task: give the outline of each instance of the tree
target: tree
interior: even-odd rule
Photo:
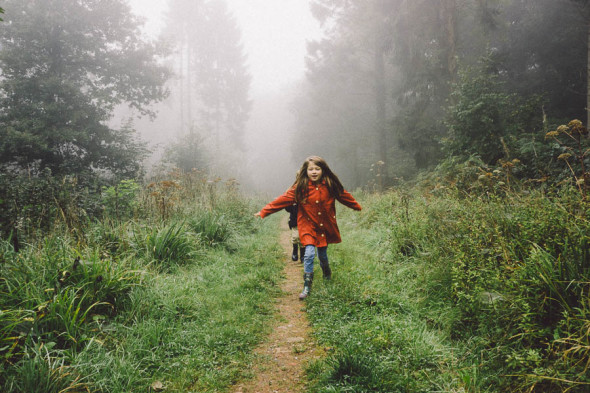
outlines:
[[[589,20],[590,16],[590,0],[564,0],[566,3],[576,5],[578,13],[576,13],[586,27],[586,125],[590,127],[590,24]]]
[[[221,0],[206,1],[174,0],[170,3],[166,32],[167,38],[176,45],[173,61],[177,69],[180,113],[182,120],[180,138],[197,129],[202,136],[202,147],[208,149],[213,160],[227,170],[243,145],[242,140],[251,107],[249,92],[251,79],[246,67],[246,61],[241,43],[241,33],[233,16],[228,12],[225,2]],[[228,158],[228,162],[219,162],[222,156]]]
[[[4,170],[28,169],[34,174],[49,168],[54,175],[85,174],[91,177],[103,173],[126,177],[136,175],[140,169],[140,162],[146,150],[137,141],[128,125],[121,130],[112,129],[105,123],[110,119],[115,106],[125,103],[146,115],[153,115],[148,106],[164,98],[167,94],[163,86],[168,76],[168,69],[158,64],[156,47],[140,39],[139,24],[123,0],[8,0],[4,6],[11,11],[0,33],[0,68],[3,72],[0,84],[0,167]]]
[[[313,140],[315,149],[343,168],[337,171],[353,186],[363,185],[368,179],[371,164],[380,161],[390,161],[390,139],[388,135],[388,121],[391,116],[393,104],[390,91],[394,71],[387,60],[391,49],[388,27],[398,0],[347,1],[341,0],[316,0],[311,3],[311,12],[324,29],[324,38],[308,43],[307,56],[307,87],[297,105],[299,132],[298,142],[294,143],[294,151],[301,153],[309,148],[306,141]],[[335,139],[344,143],[334,143]]]
[[[588,63],[587,56],[587,18],[582,17],[584,11],[571,2],[547,0],[513,1],[503,7],[497,18],[501,23],[498,31],[496,61],[498,71],[514,92],[524,96],[541,95],[546,97],[545,111],[550,118],[560,118],[565,119],[582,118],[585,114],[587,83],[585,71]]]
[[[203,147],[202,137],[197,133],[191,130],[188,134],[180,137],[173,143],[168,144],[165,153],[165,160],[168,161],[178,168],[185,172],[189,172],[196,169],[208,169],[208,161],[209,159],[205,150]]]

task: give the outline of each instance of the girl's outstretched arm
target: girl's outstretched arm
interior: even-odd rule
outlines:
[[[295,188],[291,188],[283,194],[268,204],[256,214],[262,218],[263,218],[271,214],[281,210],[288,206],[291,206],[295,201]]]
[[[344,189],[340,196],[336,198],[339,202],[348,207],[354,210],[360,211],[362,209],[361,205],[357,202],[351,194],[345,190]]]

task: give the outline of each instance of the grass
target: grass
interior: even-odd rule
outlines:
[[[311,392],[562,392],[584,392],[588,387],[588,286],[590,269],[587,248],[590,230],[588,220],[567,210],[567,197],[553,201],[540,195],[518,196],[501,200],[486,200],[423,196],[416,193],[392,192],[384,195],[360,195],[364,209],[360,214],[343,209],[338,216],[344,243],[330,246],[329,254],[334,276],[330,283],[319,280],[307,302],[307,310],[320,344],[331,349],[330,356],[309,367]]]
[[[365,208],[360,213],[340,208],[339,221],[344,243],[328,247],[333,280],[315,279],[312,295],[304,303],[319,343],[326,348],[327,357],[309,365],[309,392],[585,392],[589,386],[590,350],[590,286],[590,225],[578,200],[567,194],[552,198],[535,193],[499,197],[465,198],[455,195],[423,195],[414,190],[374,195],[355,193]],[[0,377],[2,392],[30,391],[36,385],[39,392],[140,392],[151,391],[222,392],[238,381],[251,376],[252,350],[268,333],[269,319],[274,316],[271,299],[278,295],[283,255],[277,237],[279,215],[259,223],[252,215],[262,204],[239,196],[234,186],[179,178],[166,190],[166,204],[141,193],[136,221],[107,220],[87,226],[84,238],[57,231],[15,253],[8,242],[0,241]]]
[[[144,197],[138,221],[107,220],[87,226],[84,239],[57,231],[15,253],[7,242],[0,242],[0,372],[1,390],[8,393],[26,391],[51,392],[85,391],[100,392],[144,392],[162,388],[168,391],[219,392],[248,375],[253,349],[268,331],[268,320],[273,314],[271,298],[279,293],[277,285],[282,269],[282,254],[273,223],[263,225],[253,220],[253,213],[260,204],[237,195],[234,186],[226,190],[221,183],[192,182],[197,188],[207,184],[205,195],[186,189],[187,184],[178,179],[172,192],[198,195],[198,200],[187,201],[186,207],[171,204],[184,198],[170,194],[166,208],[166,219],[162,220],[161,206]]]
[[[94,374],[95,384],[105,391],[145,391],[145,387],[160,380],[169,391],[220,391],[240,379],[250,359],[249,353],[266,331],[265,322],[271,315],[271,305],[267,299],[277,291],[276,284],[279,277],[281,252],[277,247],[271,228],[266,226],[259,235],[250,235],[243,239],[249,246],[232,255],[221,249],[210,250],[200,262],[181,267],[172,273],[155,277],[149,285],[136,289],[131,295],[131,310],[115,329],[112,339],[99,345],[95,342],[87,348],[93,358],[102,359],[102,364],[80,358],[76,368],[87,374]],[[266,258],[261,258],[260,249],[270,250]],[[116,363],[118,375],[112,376],[112,363]],[[127,380],[139,381],[136,386],[126,385]]]

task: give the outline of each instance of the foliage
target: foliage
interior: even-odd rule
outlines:
[[[218,213],[208,211],[204,211],[199,214],[198,213],[187,223],[193,232],[200,235],[202,240],[212,246],[226,244],[232,234],[233,230],[231,221],[223,215],[218,215]]]
[[[145,186],[137,193],[137,184],[130,182],[119,184],[128,203],[119,203],[119,219],[111,203],[100,222],[88,221],[83,238],[75,238],[62,227],[53,228],[51,233],[36,241],[33,236],[17,253],[9,242],[0,240],[0,377],[2,391],[13,392],[42,388],[48,391],[146,391],[158,380],[171,391],[195,389],[202,391],[223,390],[245,374],[252,359],[251,351],[267,330],[265,321],[272,315],[269,297],[277,294],[276,286],[280,276],[282,253],[273,235],[275,226],[260,227],[247,212],[254,209],[253,202],[239,195],[235,181],[208,180],[202,172],[192,171],[188,173],[175,172],[166,176],[180,186],[173,189],[179,196],[173,213],[158,225],[160,211],[150,203],[149,191]],[[107,201],[116,196],[115,187],[105,189]],[[228,251],[229,235],[241,239]],[[198,234],[191,229],[188,222],[195,223]],[[135,221],[125,221],[123,217],[132,217]]]
[[[524,116],[514,109],[525,107],[514,94],[506,93],[505,89],[497,76],[482,69],[461,73],[459,85],[453,94],[455,103],[450,109],[448,121],[449,135],[444,141],[445,149],[449,155],[464,157],[471,155],[478,155],[486,165],[495,165],[499,159],[505,158],[510,154],[506,149],[506,139],[522,127],[521,122]]]
[[[48,167],[56,177],[75,174],[80,177],[92,177],[103,171],[111,175],[127,177],[138,174],[145,149],[142,143],[137,141],[129,124],[123,126],[121,130],[114,130],[105,125],[116,106],[125,103],[149,115],[148,105],[163,98],[166,94],[162,86],[167,77],[167,69],[157,64],[155,48],[139,39],[139,24],[130,14],[128,6],[119,0],[110,2],[82,2],[78,0],[41,1],[37,0],[10,1],[5,5],[11,9],[9,17],[0,34],[2,45],[0,61],[3,77],[0,86],[2,93],[0,101],[1,163],[2,170],[27,170],[34,176]]]
[[[571,120],[568,125],[560,125],[556,130],[548,132],[545,137],[554,141],[558,144],[562,152],[556,159],[564,161],[568,168],[576,186],[585,200],[588,198],[588,194],[590,187],[590,158],[589,160],[590,144],[587,137],[588,131],[579,120]]]
[[[145,247],[145,256],[148,262],[155,262],[157,265],[165,270],[176,264],[182,264],[192,259],[192,255],[196,250],[196,245],[198,245],[198,238],[191,238],[185,231],[185,223],[176,221],[168,225],[160,227],[149,228],[144,232],[135,233],[135,243],[137,248],[141,248]]]
[[[206,150],[204,146],[203,139],[198,133],[190,132],[189,134],[179,138],[176,142],[168,144],[165,154],[165,159],[173,164],[177,168],[186,173],[190,172],[194,169],[198,169],[203,170],[208,169],[209,163],[208,163]]]
[[[170,61],[179,65],[178,76],[172,86],[177,91],[172,94],[174,108],[180,111],[180,123],[178,131],[179,141],[172,144],[169,150],[171,161],[179,168],[189,172],[192,168],[203,169],[214,165],[219,175],[221,169],[234,174],[238,169],[236,162],[243,150],[245,127],[253,104],[248,96],[251,82],[242,45],[240,28],[224,1],[182,0],[171,0],[169,6],[170,11],[165,21],[164,37],[175,49]]]
[[[42,344],[33,347],[30,353],[17,364],[16,369],[16,375],[12,376],[4,385],[5,391],[9,393],[36,391],[51,393],[72,392],[88,391],[88,385],[82,382],[82,378],[71,371],[71,368],[65,364],[65,359],[54,349],[54,343]]]
[[[455,192],[448,186],[433,193],[419,194],[417,189],[402,189],[363,200],[364,212],[360,217],[344,214],[339,223],[355,241],[342,243],[331,258],[337,261],[333,282],[317,284],[307,308],[320,342],[333,350],[329,358],[310,367],[316,391],[352,390],[359,391],[421,391],[444,390],[535,392],[560,391],[585,392],[588,385],[588,286],[590,270],[590,226],[586,214],[586,204],[575,189],[565,189],[551,198],[539,192],[516,193],[505,190],[499,195],[473,191],[470,195]],[[474,166],[474,178],[479,166]]]
[[[56,226],[63,226],[74,235],[82,237],[84,229],[89,218],[98,216],[101,210],[98,199],[94,191],[96,187],[93,183],[82,183],[79,178],[72,176],[57,177],[52,175],[51,170],[47,169],[37,176],[28,176],[6,172],[0,174],[0,237],[5,239],[10,238],[17,251],[23,243],[33,240],[37,236],[48,232]]]
[[[114,186],[107,187],[103,185],[101,198],[104,206],[104,214],[108,217],[114,217],[114,219],[119,220],[131,217],[137,204],[137,197],[140,190],[140,185],[134,180],[128,179],[130,180],[123,180]]]
[[[550,151],[541,143],[547,125],[565,118],[580,118],[585,115],[588,3],[567,0],[509,1],[442,0],[435,3],[425,0],[406,1],[384,0],[359,1],[317,0],[311,3],[311,10],[323,29],[323,37],[308,44],[307,69],[308,84],[300,88],[301,100],[296,103],[299,127],[293,151],[300,151],[311,137],[322,154],[330,157],[353,186],[365,186],[370,164],[379,161],[385,162],[386,185],[393,185],[395,178],[413,179],[419,172],[433,168],[453,154],[465,159],[477,155],[486,165],[495,166],[500,158],[510,163],[515,158],[521,160],[518,170],[528,178],[543,179],[557,174],[555,166],[549,164]],[[554,181],[537,183],[546,189]],[[346,144],[333,144],[333,140],[347,140]],[[555,30],[554,25],[564,25],[563,29]]]

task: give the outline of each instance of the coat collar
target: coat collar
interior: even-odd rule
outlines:
[[[316,185],[312,182],[314,181],[308,180],[308,185],[310,186],[314,186]],[[319,184],[323,185],[327,184],[326,183],[325,179],[322,179],[319,183]]]

